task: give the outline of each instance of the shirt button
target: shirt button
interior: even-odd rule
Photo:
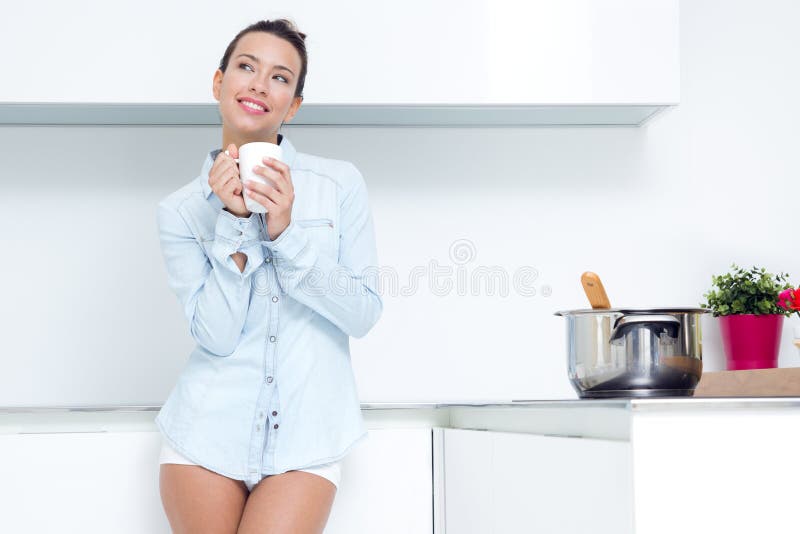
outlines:
[[[274,342],[276,341],[276,337],[274,336],[270,336],[269,340],[271,341],[269,342]]]
[[[265,260],[265,263],[271,263],[271,257],[267,257]]]
[[[272,383],[273,379],[273,377],[272,376],[268,376],[267,379],[267,383]]]
[[[278,302],[278,300],[279,300],[277,296],[273,296],[272,299],[273,302]]]
[[[277,411],[273,411],[272,414],[274,416],[278,415],[277,414]]]
[[[276,429],[280,426],[278,424],[274,424],[273,428]]]

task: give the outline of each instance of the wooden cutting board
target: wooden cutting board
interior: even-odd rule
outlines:
[[[703,373],[700,381],[695,390],[694,397],[782,397],[786,396],[800,397],[800,367],[796,368],[786,368],[708,372]]]

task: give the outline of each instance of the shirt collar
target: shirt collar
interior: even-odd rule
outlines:
[[[197,179],[200,181],[200,185],[205,198],[207,199],[212,195],[212,190],[208,182],[208,174],[217,156],[223,150],[219,149],[214,149],[208,153],[201,169],[200,175]],[[296,155],[296,151],[289,139],[281,134],[278,134],[278,145],[282,148],[284,161],[290,168],[293,166]]]

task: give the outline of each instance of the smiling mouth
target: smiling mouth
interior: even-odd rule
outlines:
[[[266,108],[252,102],[247,101],[243,100],[238,101],[239,105],[249,113],[258,114],[264,114],[268,111]]]

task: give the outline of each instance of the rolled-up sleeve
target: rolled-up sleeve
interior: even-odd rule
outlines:
[[[222,209],[216,222],[210,257],[191,230],[179,209],[162,201],[158,206],[157,215],[160,243],[165,262],[169,286],[175,292],[190,326],[190,333],[197,343],[211,353],[220,356],[227,356],[234,352],[239,342],[248,312],[252,275],[263,261],[263,250],[259,240],[259,226],[255,215],[248,219],[240,219]],[[236,252],[242,252],[248,256],[244,271],[240,272],[230,255]]]
[[[260,244],[260,221],[257,214],[253,213],[249,218],[239,218],[223,209],[218,216],[215,228],[215,239],[212,251],[215,259],[233,273],[240,274],[239,268],[230,256],[237,252],[241,252],[247,256],[248,260],[241,274],[243,278],[249,277],[261,264],[264,260],[263,249]]]
[[[275,267],[279,282],[288,295],[322,315],[352,337],[362,337],[368,333],[378,320],[382,312],[383,302],[378,290],[378,265],[375,234],[366,185],[362,176],[354,166],[350,165],[346,191],[342,194],[340,203],[339,256],[338,260],[328,255],[319,253],[309,239],[305,229],[292,221],[276,240],[262,242],[275,257]]]

